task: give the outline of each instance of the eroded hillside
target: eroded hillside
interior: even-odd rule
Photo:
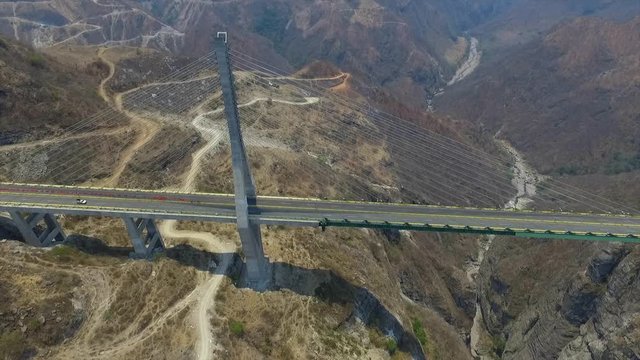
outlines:
[[[530,44],[512,49],[506,57],[486,64],[468,81],[446,91],[436,102],[443,112],[481,124],[490,131],[512,142],[516,148],[524,153],[534,166],[543,173],[561,176],[579,176],[575,181],[602,193],[607,191],[600,185],[608,180],[618,183],[635,179],[639,167],[638,158],[640,150],[637,140],[640,133],[639,102],[640,94],[638,90],[640,67],[637,55],[639,50],[640,18],[623,23],[618,23],[586,18],[558,27],[543,39]],[[625,201],[624,196],[611,187],[610,192],[616,200]]]
[[[514,47],[502,57],[483,64],[473,76],[447,90],[436,102],[436,108],[443,113],[477,122],[498,138],[508,140],[542,173],[553,176],[570,190],[574,185],[591,190],[590,201],[598,202],[603,197],[638,208],[638,136],[640,131],[638,78],[640,74],[639,51],[640,18],[619,22],[590,18],[581,18],[558,26],[542,37],[526,45]],[[636,358],[639,352],[638,322],[640,311],[637,300],[638,258],[637,247],[618,244],[600,244],[553,241],[524,241],[497,237],[491,243],[479,272],[479,328],[487,329],[478,351],[478,355],[499,356],[504,359],[535,359],[544,358],[577,359]]]
[[[268,2],[251,0],[225,1],[191,1],[66,0],[29,2],[9,1],[0,2],[0,33],[40,48],[85,45],[112,45],[146,47],[180,54],[197,55],[211,50],[211,37],[218,31],[229,31],[234,42],[254,56],[259,55],[273,64],[287,70],[298,68],[317,59],[327,60],[363,79],[368,83],[382,86],[394,94],[397,100],[415,107],[424,107],[427,100],[452,78],[470,46],[465,31],[481,35],[488,48],[499,48],[529,41],[566,18],[582,15],[621,17],[640,10],[634,0],[543,1],[517,0],[389,1],[385,0],[349,1],[315,1],[281,0]]]

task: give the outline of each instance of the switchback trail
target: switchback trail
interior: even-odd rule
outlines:
[[[214,274],[208,276],[207,280],[198,287],[201,295],[197,302],[194,317],[198,335],[196,345],[197,360],[211,360],[213,355],[213,350],[222,350],[214,336],[211,327],[211,319],[209,311],[215,308],[216,295],[237,250],[236,245],[230,241],[219,238],[208,232],[201,232],[176,229],[176,221],[164,221],[160,228],[165,238],[180,239],[199,242],[209,252],[221,254]],[[193,119],[192,124],[208,142],[203,147],[193,154],[191,166],[184,179],[181,191],[196,191],[195,182],[200,171],[203,157],[218,146],[225,136],[226,129],[222,126],[214,128],[206,124],[204,119],[208,116],[220,113],[225,108],[219,108],[208,112],[199,114]],[[320,98],[307,97],[303,103],[277,99],[270,100],[274,102],[296,106],[303,106],[317,103]],[[259,97],[238,106],[239,108],[248,107],[262,101],[269,101],[270,99]]]
[[[140,116],[124,108],[122,99],[123,95],[137,90],[147,85],[132,89],[124,93],[116,94],[112,99],[108,94],[106,88],[108,83],[115,74],[115,64],[104,55],[106,48],[101,48],[98,53],[98,57],[109,67],[109,76],[102,81],[99,88],[99,94],[107,103],[115,107],[115,109],[126,115],[131,121],[131,126],[136,129],[137,134],[132,144],[125,149],[119,156],[119,163],[113,171],[110,177],[102,181],[100,185],[114,187],[117,185],[122,174],[138,150],[144,146],[157,134],[160,129],[159,124],[155,121]]]

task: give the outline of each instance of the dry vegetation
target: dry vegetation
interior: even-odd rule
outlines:
[[[286,229],[281,227],[265,227],[262,233],[267,253],[275,267],[275,286],[283,290],[261,294],[237,288],[230,282],[218,296],[217,317],[212,321],[227,345],[223,354],[240,358],[252,358],[259,356],[278,358],[320,358],[324,359],[347,358],[406,358],[411,344],[418,337],[411,324],[417,321],[423,328],[422,347],[430,359],[458,359],[467,357],[466,349],[457,332],[470,325],[469,320],[456,305],[454,297],[464,293],[453,279],[437,279],[436,272],[451,271],[462,264],[448,263],[446,252],[428,255],[434,249],[438,249],[439,240],[430,236],[418,238],[358,230],[349,231],[335,230]],[[403,325],[405,334],[395,332],[398,350],[392,348],[388,331],[394,327],[389,323],[396,315]],[[451,238],[440,240],[450,242],[450,246],[471,252],[474,248],[472,240],[458,240]],[[474,296],[467,288],[466,297],[470,303]],[[442,319],[459,322],[452,326]],[[457,281],[465,282],[463,273]],[[410,277],[402,276],[409,271],[413,273]],[[409,295],[415,300],[406,300]]]
[[[129,145],[133,131],[117,131],[111,134],[107,133],[99,133],[94,136],[81,136],[77,138],[68,140],[63,138],[57,139],[50,143],[41,145],[37,143],[18,148],[0,148],[0,153],[4,153],[0,161],[0,167],[4,170],[0,176],[1,181],[14,181],[28,183],[42,183],[65,184],[84,182],[109,176],[112,170],[117,165],[118,155]]]
[[[446,50],[445,54],[445,58],[449,64],[455,65],[457,66],[461,64],[464,60],[465,56],[468,52],[469,45],[469,41],[464,37],[458,37],[456,42],[452,46]]]
[[[64,129],[106,107],[101,101],[95,89],[102,73],[91,60],[75,67],[68,66],[28,47],[0,38],[5,46],[0,46],[0,129],[3,133],[1,145],[34,140],[63,133]],[[105,126],[114,126],[112,123]]]
[[[21,354],[32,354],[39,358],[61,359],[74,358],[131,358],[149,352],[157,354],[188,354],[193,344],[193,338],[185,323],[186,313],[180,303],[195,287],[197,280],[196,269],[165,258],[150,262],[131,261],[127,257],[127,253],[105,248],[100,241],[76,237],[72,240],[79,249],[60,245],[52,249],[38,250],[13,242],[0,243],[0,267],[4,275],[0,283],[4,295],[0,329],[1,344],[0,353],[10,359],[19,358]]]
[[[178,125],[165,125],[155,136],[151,141],[135,153],[134,157],[127,165],[119,182],[121,186],[133,188],[156,189],[178,186],[181,175],[188,169],[191,162],[191,154],[201,146],[202,140],[195,130]]]
[[[237,288],[231,280],[238,278],[235,271],[218,297],[213,324],[216,336],[223,348],[216,350],[220,356],[243,358],[350,358],[401,359],[424,352],[432,359],[457,359],[469,357],[464,340],[473,314],[469,307],[474,297],[464,272],[466,264],[452,253],[473,257],[478,245],[471,239],[352,230],[348,231],[264,227],[263,232],[266,251],[275,267],[276,290],[261,294]],[[180,241],[167,255],[152,262],[128,261],[129,244],[121,220],[75,217],[60,220],[67,231],[93,237],[73,237],[72,243],[84,252],[65,247],[42,255],[49,266],[77,275],[83,284],[75,287],[83,294],[83,321],[77,325],[77,332],[64,343],[46,347],[25,337],[42,354],[49,350],[52,358],[84,357],[123,358],[154,356],[161,358],[192,358],[195,341],[190,316],[195,289],[202,281],[209,260],[218,256],[188,246],[190,241]],[[365,118],[333,103],[297,105],[263,101],[241,110],[251,164],[260,194],[287,195],[362,199],[375,192],[378,199],[401,197],[393,187],[398,179],[390,167],[391,157],[384,137],[341,136],[350,128],[379,134],[379,129]],[[160,132],[135,153],[120,179],[119,186],[159,188],[176,187],[189,167],[191,155],[203,145],[203,138],[184,123],[200,111],[214,110],[221,104],[215,93],[201,108],[171,118],[159,109],[146,109],[139,115],[166,119]],[[224,142],[206,156],[196,185],[199,191],[232,192],[230,157]],[[276,89],[259,85],[253,74],[238,73],[240,104],[261,97],[301,103],[307,100],[293,88],[283,85]],[[92,171],[74,180],[95,181],[107,176],[118,160],[118,142],[106,139],[113,147],[105,148],[99,143],[90,144],[98,157]],[[212,232],[216,237],[238,241],[234,226],[202,223],[179,223],[177,228]],[[145,77],[127,82],[122,71],[115,71],[120,90],[139,86]],[[349,119],[346,126],[325,121],[324,107]],[[140,65],[129,57],[137,54],[127,49],[121,57],[130,69]],[[217,125],[224,122],[218,113],[207,120]],[[109,51],[109,59],[118,59],[117,51]],[[10,330],[8,339],[19,342]],[[74,154],[76,148],[70,147],[64,151]],[[118,93],[113,85],[107,93]]]

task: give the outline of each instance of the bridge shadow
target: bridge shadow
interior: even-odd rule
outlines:
[[[183,265],[192,267],[198,270],[214,272],[217,264],[223,254],[206,252],[186,244],[181,244],[165,249],[156,256],[148,260],[152,261],[158,258],[164,257],[172,259]],[[127,246],[110,246],[100,239],[82,235],[72,234],[67,237],[63,244],[69,246],[73,247],[80,251],[90,255],[107,256],[122,259],[122,260],[135,258],[132,254],[134,251],[133,247]],[[234,264],[239,260],[239,256],[235,253],[231,256],[238,257]]]
[[[375,295],[366,288],[354,285],[330,270],[320,269],[309,269],[282,262],[270,263],[271,281],[268,291],[277,291],[286,289],[300,295],[314,297],[324,302],[352,307],[351,314],[342,325],[346,327],[360,322],[369,327],[377,328],[380,332],[395,339],[400,350],[411,354],[414,359],[426,359],[422,348],[415,336],[403,326],[396,316],[387,309]],[[238,288],[248,288],[243,278],[244,262],[237,253],[212,253],[183,244],[165,250],[161,255],[174,260],[186,266],[190,266],[202,271],[216,272],[215,265],[223,256],[232,256],[234,260],[227,274]],[[72,246],[83,252],[94,255],[109,256],[126,259],[133,250],[131,247],[117,247],[109,246],[99,239],[77,235],[70,235],[64,245]]]
[[[426,359],[422,348],[415,336],[405,328],[395,315],[389,311],[375,295],[366,288],[354,285],[331,270],[321,269],[309,269],[286,263],[276,262],[271,264],[272,278],[271,291],[277,291],[284,288],[300,295],[315,297],[325,302],[339,304],[343,306],[352,306],[352,313],[343,325],[348,325],[359,321],[369,327],[377,328],[380,332],[395,339],[399,349],[412,355],[413,359]]]

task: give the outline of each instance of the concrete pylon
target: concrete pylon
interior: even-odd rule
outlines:
[[[130,255],[135,258],[148,259],[152,257],[154,253],[164,250],[164,243],[161,235],[153,219],[123,217],[129,236],[134,248],[134,252]]]
[[[239,119],[233,75],[229,58],[226,33],[219,33],[213,42],[217,60],[219,77],[222,90],[230,141],[235,192],[235,202],[237,221],[237,227],[241,241],[246,265],[246,279],[250,288],[263,289],[267,287],[270,279],[269,262],[264,253],[259,225],[252,222],[249,218],[251,207],[256,205],[256,191],[249,167]]]

